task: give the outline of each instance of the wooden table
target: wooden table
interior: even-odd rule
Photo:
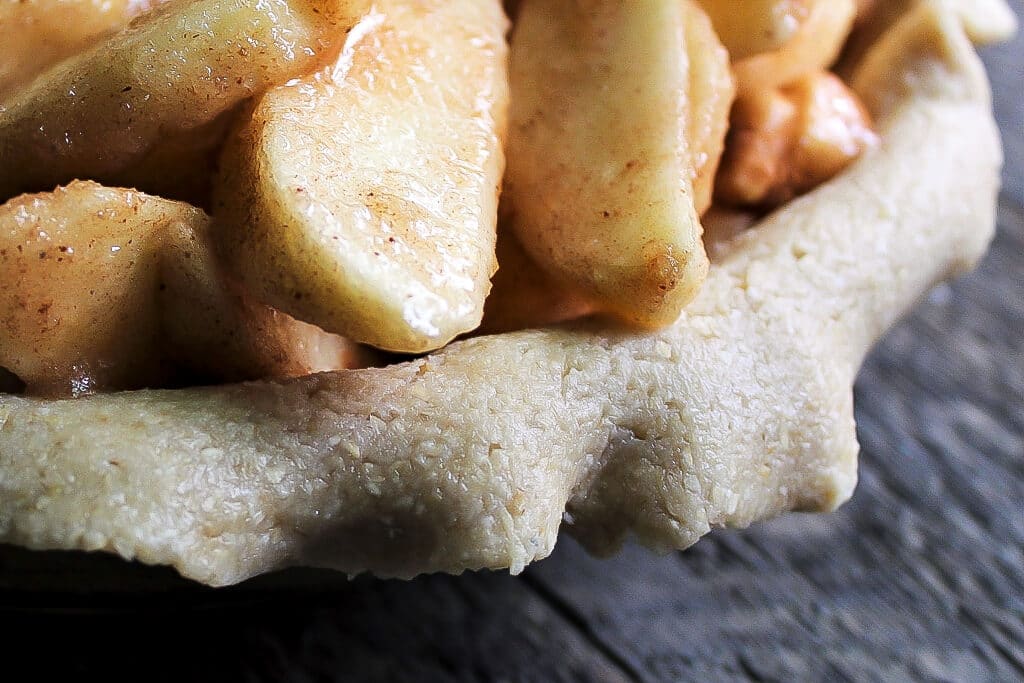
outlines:
[[[743,532],[716,532],[686,552],[660,558],[632,547],[610,560],[591,559],[566,537],[553,556],[517,577],[494,573],[423,578],[410,583],[335,579],[333,588],[267,592],[259,583],[216,594],[175,581],[168,570],[141,570],[133,580],[156,590],[141,597],[104,584],[104,572],[116,559],[67,557],[100,594],[0,590],[5,623],[16,632],[0,641],[6,667],[20,658],[32,661],[36,673],[98,673],[137,680],[445,681],[910,680],[1011,680],[1024,678],[1024,93],[1024,38],[986,51],[1008,155],[995,247],[978,272],[936,291],[881,343],[866,365],[855,388],[862,453],[861,482],[853,501],[833,516],[790,516]],[[55,572],[62,563],[12,550],[0,562]],[[290,581],[323,580],[323,575],[292,574]],[[1024,0],[1014,2],[1024,18]]]

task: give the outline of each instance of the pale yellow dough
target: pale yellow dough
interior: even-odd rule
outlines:
[[[515,333],[460,342],[423,359],[389,368],[328,374],[286,383],[105,395],[59,403],[8,396],[0,397],[0,540],[36,548],[105,550],[149,563],[171,564],[186,576],[215,586],[285,566],[309,565],[406,577],[423,572],[508,567],[515,571],[550,552],[561,524],[595,551],[613,550],[628,532],[659,551],[688,546],[713,527],[742,526],[789,509],[830,510],[849,498],[855,485],[857,453],[850,386],[870,344],[931,285],[973,266],[991,238],[1001,155],[985,75],[959,19],[941,1],[916,8],[870,53],[854,84],[875,107],[884,143],[837,179],[785,208],[727,247],[697,299],[674,326],[660,333],[637,335],[583,327]]]

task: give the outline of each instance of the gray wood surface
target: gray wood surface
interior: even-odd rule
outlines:
[[[134,680],[464,681],[886,680],[997,681],[1024,680],[1024,262],[1024,38],[1013,43],[986,51],[1008,154],[997,241],[979,272],[935,291],[879,345],[858,379],[856,397],[862,453],[861,482],[853,501],[833,516],[788,516],[745,531],[712,534],[687,552],[658,558],[633,547],[613,559],[591,559],[566,537],[552,557],[517,577],[488,573],[424,578],[407,583],[295,573],[286,576],[287,589],[272,590],[276,577],[220,592],[196,589],[162,570],[135,568],[128,577],[106,571],[119,561],[109,558],[7,550],[0,555],[0,611],[8,628],[0,647],[6,663],[31,662],[33,679],[89,673]],[[32,593],[5,583],[3,577],[32,571],[39,587]],[[60,588],[68,570],[77,571],[77,593]],[[120,590],[125,580],[142,589],[138,594]],[[1024,0],[1013,3],[1024,18]]]

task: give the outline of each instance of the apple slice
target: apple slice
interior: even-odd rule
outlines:
[[[634,325],[653,327],[670,324],[696,293],[708,270],[695,203],[693,179],[713,174],[714,164],[702,172],[698,167],[703,142],[689,139],[691,130],[702,129],[721,137],[725,126],[701,120],[700,111],[713,88],[702,89],[691,84],[722,83],[727,90],[718,98],[719,118],[725,119],[732,92],[725,51],[714,37],[708,19],[689,0],[597,0],[589,3],[523,0],[512,37],[510,78],[512,93],[506,194],[514,231],[520,243],[539,266],[568,288],[590,294],[599,310]]]
[[[800,0],[800,2],[779,2],[780,5],[803,5],[803,15],[794,31],[774,50],[757,53],[735,61],[734,68],[738,91],[743,95],[759,92],[766,89],[789,84],[808,74],[825,69],[835,61],[847,41],[857,13],[857,3],[853,0]]]
[[[754,55],[781,49],[794,37],[810,14],[810,6],[815,3],[822,4],[833,0],[697,0],[712,21],[718,35],[728,49],[731,59],[738,61]]]
[[[154,304],[160,281],[163,236],[180,224],[187,230],[208,220],[202,212],[186,205],[130,191],[104,187],[91,182],[77,182],[48,193],[20,196],[0,206],[0,337],[0,363],[26,383],[29,392],[39,395],[76,395],[108,387],[131,388],[155,385],[167,380],[167,369],[161,358],[160,312]]]
[[[377,354],[351,341],[297,320],[256,300],[241,287],[225,278],[212,252],[207,223],[193,226],[179,224],[166,235],[161,273],[161,287],[155,302],[161,313],[164,353],[172,363],[203,380],[229,382],[257,379],[300,377],[314,373],[369,366],[377,360]]]
[[[484,318],[478,331],[485,334],[493,334],[542,327],[588,316],[596,310],[592,302],[585,294],[570,290],[552,279],[547,273],[539,268],[526,253],[512,232],[506,229],[507,219],[499,219],[499,224],[496,251],[499,267],[492,281],[492,289],[486,301]]]
[[[225,147],[214,203],[219,254],[248,289],[273,306],[334,333],[389,350],[416,353],[436,348],[479,324],[494,264],[496,203],[504,161],[501,149],[507,97],[505,19],[499,0],[383,1],[353,29],[336,64],[318,74],[272,90],[263,95]]]
[[[164,0],[6,0],[0,3],[0,99],[51,65],[88,47],[104,37],[125,27],[132,18],[147,11]]]
[[[223,280],[208,247],[209,217],[189,205],[124,189],[104,187],[92,182],[75,182],[52,192],[21,196],[0,206],[0,335],[0,367],[13,372],[33,395],[66,396],[101,390],[126,389],[165,384],[179,368],[207,379],[236,380],[304,375],[313,372],[366,365],[371,358],[354,343],[297,321],[255,301]]]
[[[123,31],[49,69],[0,104],[0,200],[25,191],[48,190],[71,179],[110,176],[130,166],[166,136],[199,128],[245,99],[315,69],[336,54],[345,33],[365,10],[369,0],[174,0],[144,14]]]

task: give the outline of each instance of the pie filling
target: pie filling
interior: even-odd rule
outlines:
[[[881,4],[862,0],[649,0],[641,3],[459,0],[278,0],[240,3],[223,0],[93,3],[70,3],[89,20],[55,23],[47,3],[7,3],[0,11],[0,219],[0,392],[62,398],[107,391],[297,377],[319,372],[381,365],[440,348],[458,336],[519,330],[590,317],[641,331],[672,323],[699,289],[720,246],[769,212],[835,177],[878,140],[865,106],[832,68]],[[47,27],[14,40],[4,32],[31,24]]]

